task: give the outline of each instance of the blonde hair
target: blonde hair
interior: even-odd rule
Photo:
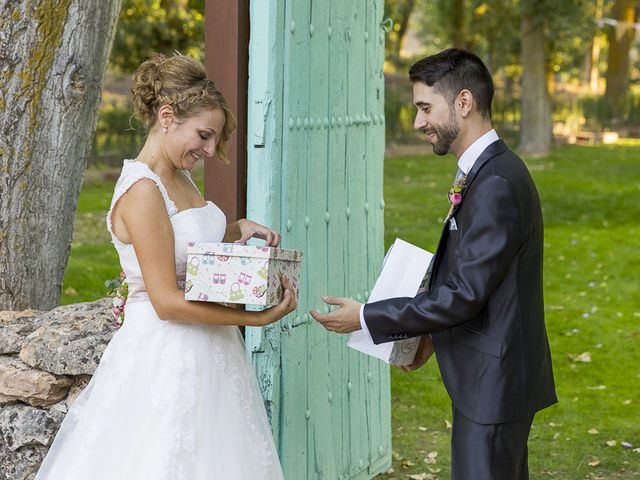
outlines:
[[[170,105],[178,118],[186,118],[204,110],[215,109],[221,109],[225,116],[225,124],[216,149],[216,153],[221,160],[227,162],[227,146],[232,133],[236,127],[236,121],[224,97],[212,81],[207,78],[204,66],[198,61],[190,57],[177,53],[169,57],[159,54],[144,62],[140,65],[133,75],[131,87],[131,95],[135,117],[139,119],[148,130],[156,123],[158,110],[164,105]]]

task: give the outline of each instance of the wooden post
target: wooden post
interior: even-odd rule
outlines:
[[[205,163],[205,197],[218,205],[226,214],[228,223],[246,216],[247,128],[248,63],[249,27],[249,0],[205,0],[205,62],[209,78],[213,80],[225,97],[236,117],[238,127],[231,140],[228,151],[229,166],[216,159]]]

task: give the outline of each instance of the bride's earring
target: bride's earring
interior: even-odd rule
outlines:
[[[167,127],[163,127],[162,130],[163,134],[166,134],[168,131]]]

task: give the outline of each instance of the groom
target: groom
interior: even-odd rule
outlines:
[[[491,106],[494,88],[490,72],[476,55],[457,49],[449,49],[418,61],[410,69],[414,103],[417,109],[414,128],[423,132],[437,155],[454,154],[459,171],[449,194],[450,206],[425,290],[410,298],[396,298],[362,305],[350,299],[323,297],[326,303],[341,307],[327,314],[311,313],[327,330],[348,333],[363,328],[376,344],[421,335],[420,347],[413,364],[404,369],[411,370],[421,367],[435,350],[442,377],[453,404],[452,452],[452,480],[523,480],[528,478],[527,440],[535,413],[556,402],[550,352],[544,321],[542,269],[543,257],[543,224],[538,194],[526,166],[499,138],[491,123]]]

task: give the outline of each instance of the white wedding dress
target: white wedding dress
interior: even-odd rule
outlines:
[[[35,480],[281,480],[283,476],[265,410],[253,370],[246,357],[243,340],[237,327],[198,325],[159,320],[148,298],[133,246],[119,241],[111,230],[110,211],[107,216],[107,225],[129,283],[129,298],[125,307],[125,322],[111,340],[91,381],[71,407],[37,475]],[[178,211],[159,178],[143,163],[126,159],[110,208],[138,179],[149,178],[155,182],[163,196],[175,235],[175,256],[178,281],[184,280],[186,268],[186,247],[188,241],[221,241],[225,230],[225,217],[221,210],[209,201],[205,207]]]

